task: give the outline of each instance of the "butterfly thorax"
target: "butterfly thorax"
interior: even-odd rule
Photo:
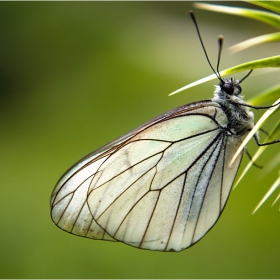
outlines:
[[[218,103],[227,116],[228,120],[227,129],[228,133],[231,135],[241,136],[245,134],[250,130],[251,130],[254,124],[254,114],[250,111],[248,107],[244,106],[245,103],[242,96],[240,94],[242,90],[238,80],[230,78],[232,79],[226,79],[220,83],[221,84],[216,87],[212,101]]]

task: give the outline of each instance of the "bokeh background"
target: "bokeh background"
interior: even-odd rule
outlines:
[[[90,240],[65,233],[53,224],[50,217],[50,195],[59,177],[74,163],[87,154],[163,112],[183,104],[212,97],[214,82],[210,82],[171,97],[166,96],[178,88],[213,73],[207,63],[188,12],[194,6],[192,2],[0,2],[0,117],[1,129],[0,186],[1,190],[0,201],[0,278],[276,278],[280,278],[279,255],[279,205],[271,208],[272,198],[254,215],[250,214],[277,176],[277,168],[269,175],[264,174],[279,146],[270,147],[258,163],[266,167],[262,170],[253,168],[232,194],[220,220],[208,234],[196,245],[180,253],[167,253],[139,250],[123,244]],[[267,44],[233,55],[228,54],[227,47],[246,39],[277,30],[258,22],[239,17],[196,10],[196,16],[211,60],[216,66],[217,52],[217,36],[222,33],[226,39],[222,58],[221,70],[250,60],[279,54],[279,44]],[[248,98],[279,81],[279,72],[266,71],[256,70],[243,84],[243,92]],[[226,5],[251,6],[240,2],[225,2]],[[248,145],[251,154],[257,149],[253,141]],[[240,171],[249,160],[245,155]],[[272,120],[266,127],[268,131],[274,125]],[[246,73],[238,73],[235,78],[241,78]]]

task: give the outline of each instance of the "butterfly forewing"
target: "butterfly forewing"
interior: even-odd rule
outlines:
[[[239,143],[239,138],[229,137],[224,129],[227,125],[228,121],[224,112],[217,104],[210,101],[204,101],[183,106],[164,114],[90,155],[80,162],[66,173],[56,187],[52,199],[52,219],[61,228],[74,234],[96,239],[120,241],[139,248],[166,251],[180,251],[190,246],[202,238],[215,223],[224,207],[240,162],[241,155],[230,168],[229,163]]]

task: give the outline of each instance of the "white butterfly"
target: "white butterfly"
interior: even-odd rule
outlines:
[[[213,99],[184,105],[159,116],[120,138],[106,145],[84,158],[71,168],[58,182],[53,192],[51,200],[51,213],[54,223],[60,228],[73,234],[89,238],[123,242],[138,248],[163,251],[180,251],[189,247],[201,239],[217,221],[227,201],[235,177],[242,158],[241,153],[230,167],[229,163],[240,144],[243,136],[254,126],[253,114],[241,97],[240,81],[233,79],[223,79],[217,73],[220,83],[216,88]]]

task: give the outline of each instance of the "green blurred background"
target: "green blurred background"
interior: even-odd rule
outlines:
[[[271,208],[272,198],[252,217],[251,212],[277,176],[277,169],[266,177],[264,171],[253,167],[238,187],[232,193],[224,213],[213,229],[196,245],[180,253],[163,253],[135,249],[124,244],[89,240],[68,234],[57,228],[51,221],[49,201],[52,190],[59,177],[73,164],[85,155],[163,112],[183,104],[212,97],[214,81],[170,97],[166,95],[182,86],[212,73],[206,61],[188,12],[194,5],[189,2],[0,2],[0,66],[1,178],[0,214],[1,218],[0,245],[0,278],[7,278],[276,278],[280,278],[279,255],[279,214],[277,206]],[[231,56],[225,48],[240,41],[276,30],[261,23],[244,18],[197,10],[196,15],[211,61],[216,65],[217,53],[217,36],[222,33],[225,37],[225,47],[222,58],[221,70],[250,60],[279,54],[279,44],[270,44],[257,47]],[[243,84],[243,92],[248,98],[279,81],[279,73],[256,70]],[[270,147],[258,163],[267,166],[279,147]],[[249,143],[251,155],[256,149],[255,143]],[[237,2],[224,2],[228,5],[250,5]],[[244,157],[241,171],[249,159]],[[246,73],[240,73],[235,76],[240,79]],[[273,122],[266,126],[267,131],[273,126]]]

